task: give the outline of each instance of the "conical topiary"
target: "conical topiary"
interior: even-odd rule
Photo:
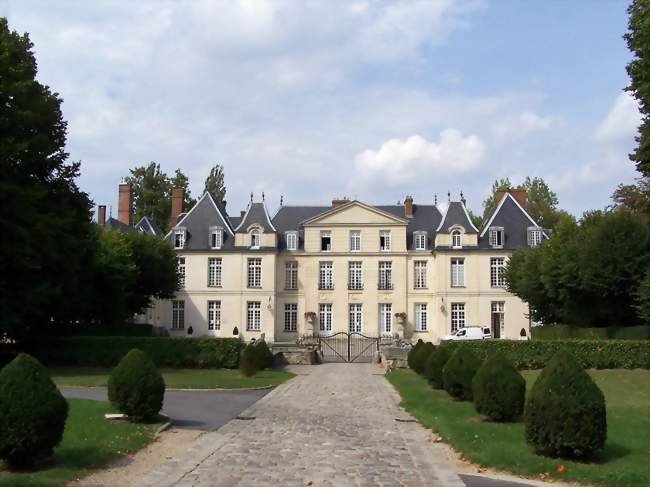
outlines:
[[[590,377],[567,351],[561,350],[554,355],[535,382],[526,403],[524,416],[526,440],[540,453],[552,456],[585,458],[592,455],[604,446],[607,434],[606,409],[605,400],[602,392]]]
[[[257,358],[256,354],[255,345],[250,342],[243,350],[240,357],[239,366],[240,370],[245,377],[250,377],[256,374],[259,369],[257,365]]]
[[[474,405],[477,412],[495,421],[507,421],[520,416],[523,412],[526,388],[525,380],[516,368],[500,354],[496,353],[488,357],[478,370],[473,379],[472,384]]]
[[[472,380],[481,363],[474,353],[466,346],[460,345],[453,353],[443,368],[443,385],[445,390],[453,397],[464,400],[472,400]]]
[[[155,419],[162,408],[165,389],[165,384],[162,375],[148,355],[139,349],[132,349],[122,358],[109,377],[108,384],[108,397],[112,404],[134,421],[149,421]]]
[[[274,358],[273,354],[264,340],[258,340],[253,344],[253,348],[255,352],[255,357],[256,367],[261,370],[273,367],[273,362]]]
[[[51,455],[54,448],[62,439],[68,412],[68,404],[49,376],[45,367],[36,359],[26,354],[22,353],[0,371],[0,458],[4,459],[12,467],[27,467]]]
[[[443,345],[435,348],[435,349],[429,356],[425,364],[425,368],[424,375],[427,379],[432,387],[438,389],[443,389],[443,369],[451,355],[449,348]]]
[[[429,357],[436,347],[430,342],[425,342],[419,349],[414,356],[413,361],[413,368],[418,374],[423,375],[425,369],[425,365]]]
[[[422,339],[418,339],[417,343],[411,348],[407,355],[407,363],[409,367],[410,368],[414,370],[414,368],[413,361],[417,352],[424,344],[423,340]]]

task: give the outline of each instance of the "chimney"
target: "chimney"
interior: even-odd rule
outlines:
[[[341,206],[349,202],[349,199],[346,197],[342,198],[334,198],[332,201],[332,206],[333,208]]]
[[[105,226],[106,216],[106,206],[104,205],[100,205],[98,206],[97,219],[97,223],[100,227],[104,227]]]
[[[519,187],[519,188],[512,189],[509,191],[510,193],[519,204],[525,209],[527,208],[527,190],[524,188]]]
[[[133,194],[131,186],[129,183],[120,183],[119,187],[118,210],[118,217],[119,221],[126,225],[131,226],[133,223]]]
[[[241,210],[240,213],[240,217],[243,221],[243,219],[245,216],[246,215],[246,211],[245,210]]]
[[[177,223],[179,215],[183,212],[184,189],[180,188],[173,188],[171,198],[171,205],[170,226],[174,227]]]
[[[409,195],[408,194],[405,198],[404,203],[404,212],[406,217],[408,218],[412,218],[413,216],[413,197]]]

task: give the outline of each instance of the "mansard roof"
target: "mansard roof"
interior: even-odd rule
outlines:
[[[264,203],[255,203],[251,202],[248,207],[246,212],[240,223],[234,230],[238,232],[245,232],[253,225],[258,225],[262,228],[264,232],[275,232],[276,230],[267,211]]]
[[[152,219],[144,215],[140,220],[134,227],[137,230],[144,233],[148,233],[153,235],[162,237],[164,235],[162,231],[156,224]]]
[[[462,202],[449,202],[449,203],[442,220],[436,230],[439,233],[449,233],[451,227],[458,225],[462,226],[467,234],[477,234],[479,231],[472,222],[465,206]]]
[[[479,248],[491,248],[489,244],[489,228],[496,227],[501,227],[504,231],[504,240],[503,249],[511,250],[528,245],[528,227],[540,227],[520,204],[516,200],[510,193],[505,193],[492,213],[490,217],[483,226],[479,239]],[[543,237],[548,238],[547,232],[543,232]]]

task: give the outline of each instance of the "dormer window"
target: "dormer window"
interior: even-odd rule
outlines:
[[[420,232],[414,232],[414,238],[415,250],[418,251],[422,251],[426,250],[427,234],[427,232],[418,231]]]
[[[285,236],[286,244],[286,249],[292,251],[293,251],[297,250],[298,242],[298,232],[294,231],[288,231],[290,232],[286,232]]]
[[[504,243],[504,231],[503,227],[490,227],[489,232],[489,245],[493,248],[502,248]]]
[[[379,234],[379,245],[380,251],[390,251],[391,249],[391,238],[390,231],[386,230],[382,230]]]
[[[255,248],[255,249],[260,247],[260,234],[258,230],[253,230],[250,235],[251,241],[250,239],[250,244],[251,248]]]
[[[321,231],[321,251],[327,252],[331,251],[331,232],[329,231]]]
[[[527,232],[527,242],[529,246],[534,247],[540,244],[542,240],[543,233],[541,227],[528,227]]]
[[[458,230],[454,230],[451,235],[452,241],[452,248],[457,249],[458,249],[462,248],[461,239],[461,232]]]
[[[177,249],[183,249],[185,245],[186,237],[186,229],[184,228],[177,228],[174,232],[174,248]]]
[[[210,231],[209,244],[211,249],[221,249],[223,242],[223,229],[220,227],[210,227]]]

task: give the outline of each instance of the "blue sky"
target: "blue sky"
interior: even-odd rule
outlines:
[[[264,190],[269,210],[276,210],[281,194],[286,204],[327,204],[333,197],[350,196],[372,203],[393,203],[412,193],[416,203],[431,203],[436,192],[443,202],[449,189],[456,200],[463,189],[470,208],[478,211],[494,179],[508,176],[516,183],[528,175],[544,177],[559,196],[562,207],[578,215],[587,209],[605,207],[619,182],[632,182],[636,174],[628,158],[639,117],[635,102],[622,91],[627,82],[625,66],[630,57],[622,37],[627,26],[626,1],[482,1],[324,2],[263,1],[58,2],[55,9],[50,2],[0,0],[0,14],[8,17],[11,28],[30,34],[39,64],[39,79],[61,94],[65,119],[69,121],[68,149],[73,160],[82,160],[81,186],[97,204],[116,205],[118,183],[130,168],[155,159],[170,173],[179,166],[190,178],[192,192],[196,197],[213,162],[225,165],[228,209],[233,215],[245,206],[252,190],[257,201]]]

